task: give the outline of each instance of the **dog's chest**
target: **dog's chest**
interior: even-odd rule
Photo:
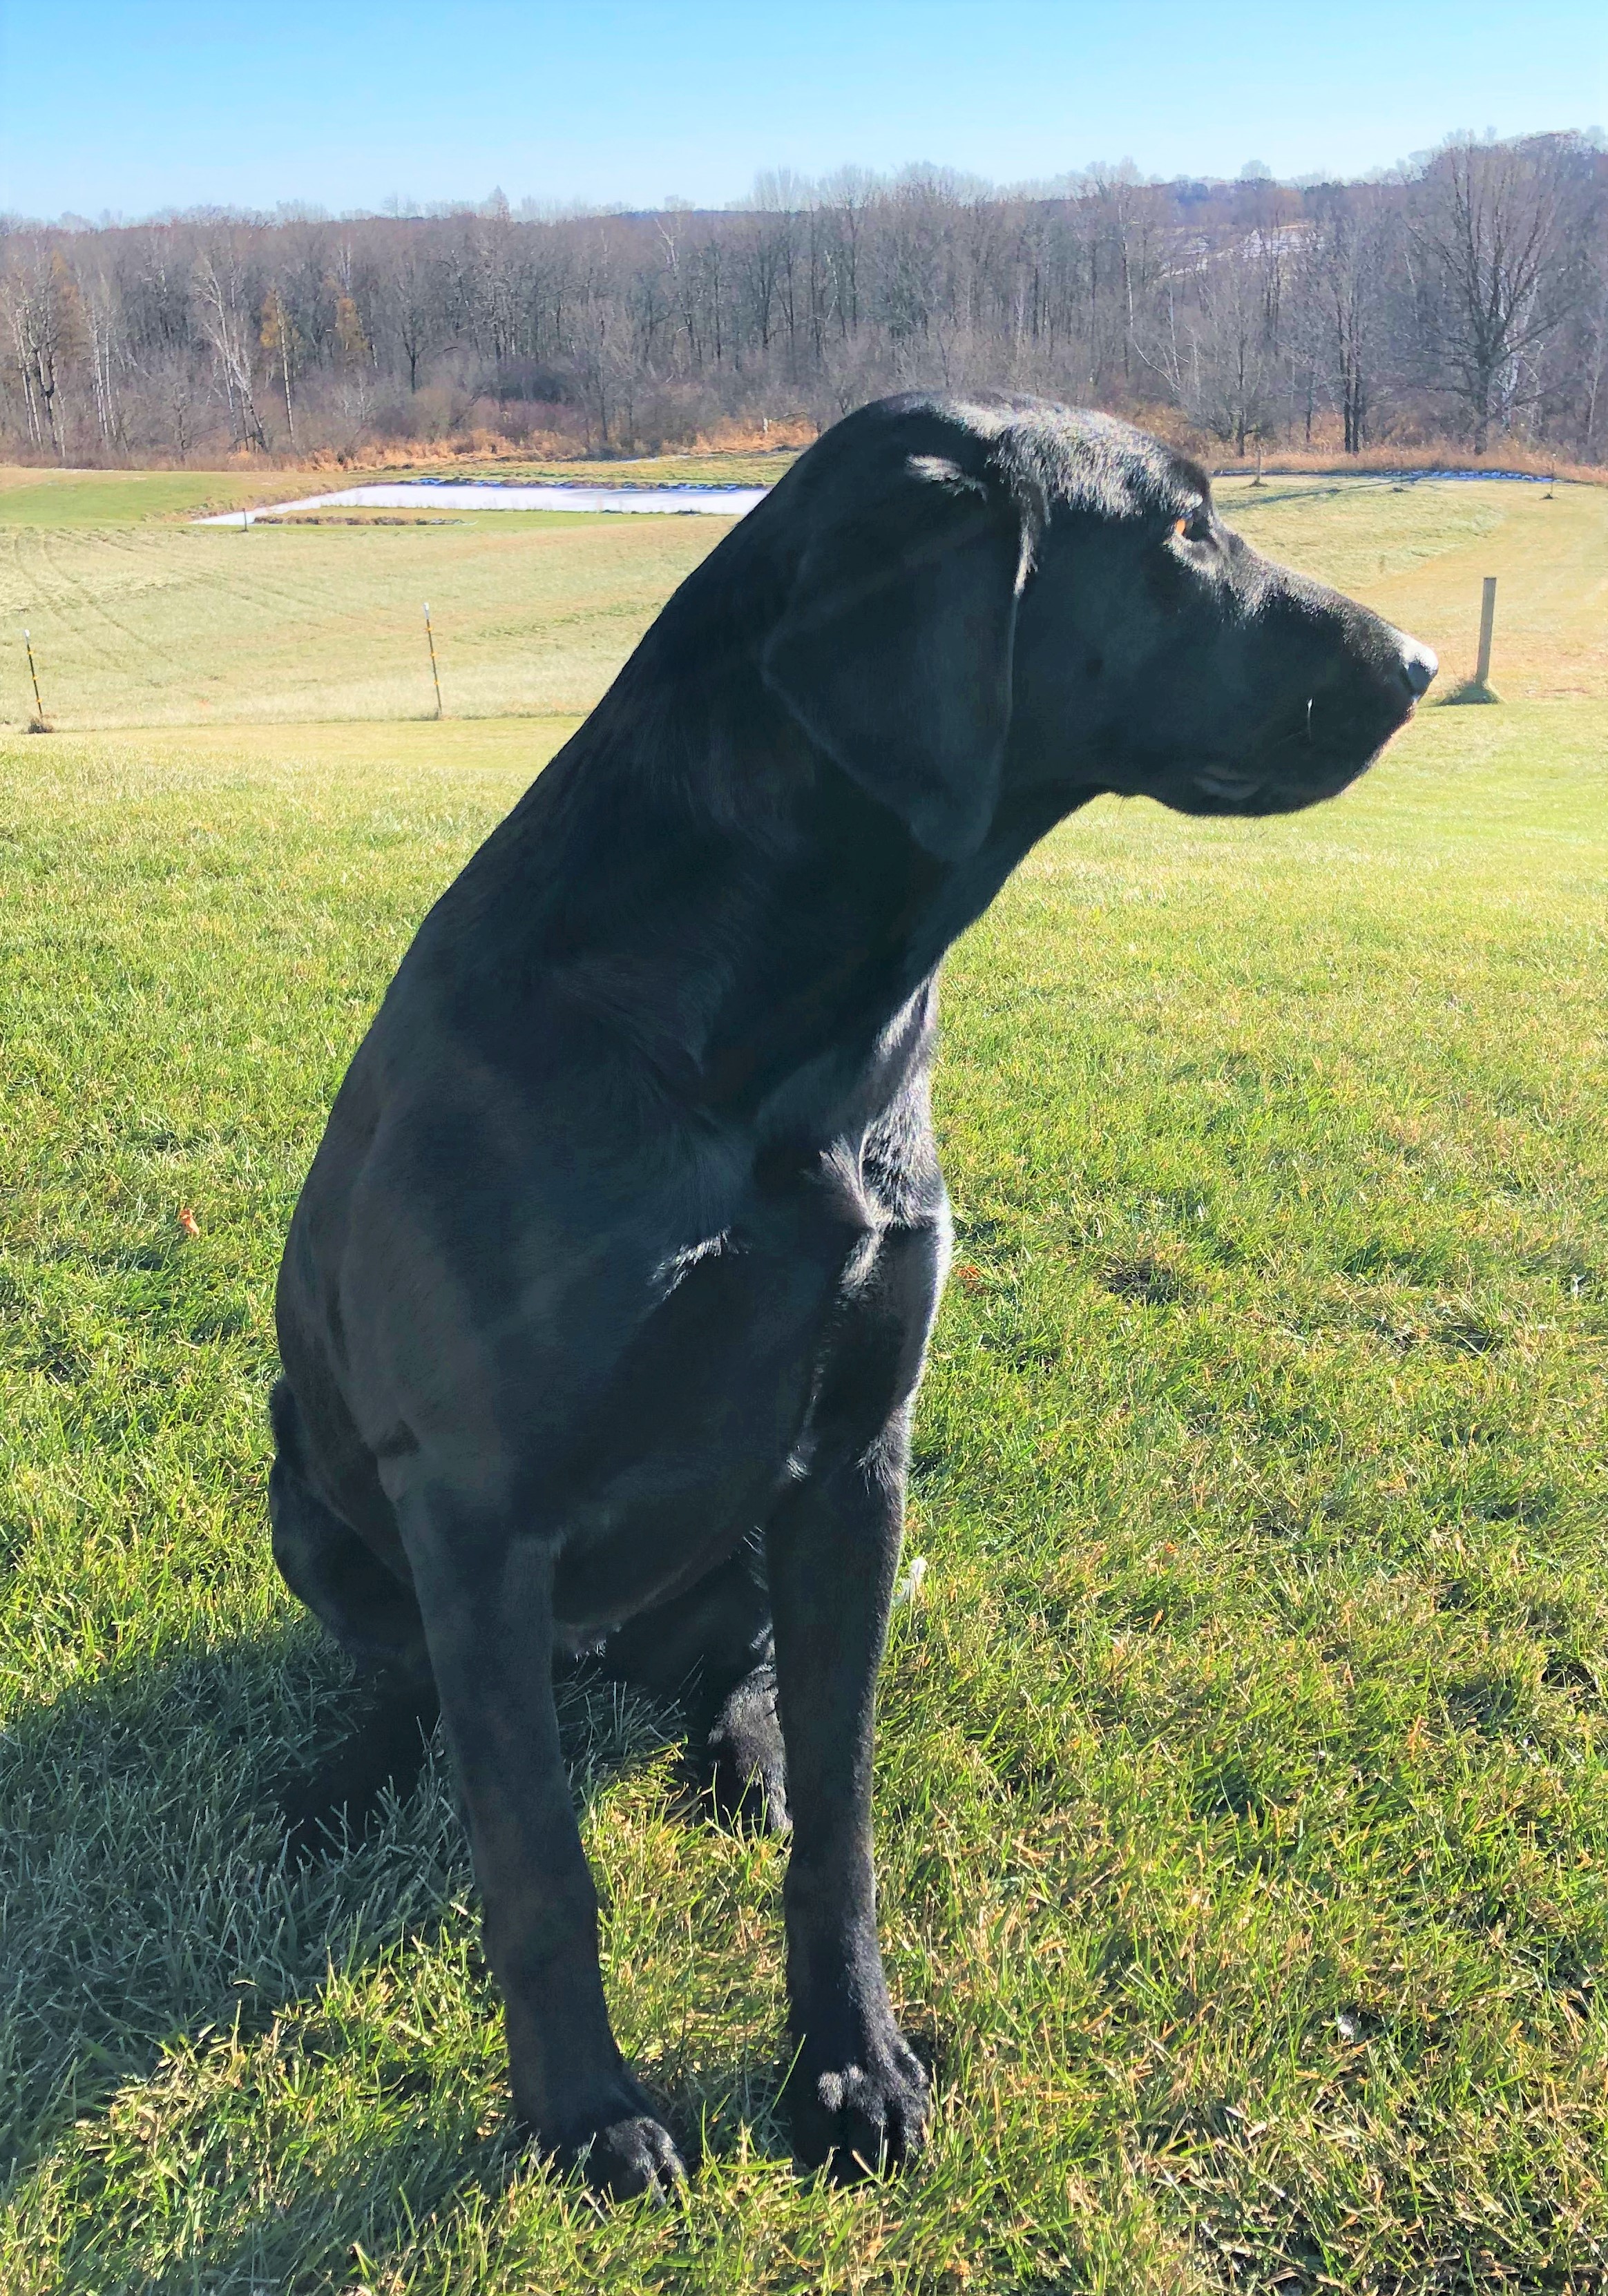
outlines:
[[[818,1207],[779,1251],[773,1232],[746,1238],[740,1229],[691,1259],[619,1376],[571,1488],[555,1604],[569,1636],[586,1640],[675,1594],[761,1529],[781,1496],[837,1456],[867,1445],[915,1376],[938,1283],[932,1252],[913,1268],[909,1237],[822,1215]]]

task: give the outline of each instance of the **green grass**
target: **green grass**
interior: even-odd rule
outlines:
[[[179,521],[272,500],[291,498],[313,490],[309,474],[239,470],[230,472],[60,470],[0,465],[0,529],[18,527],[98,530]]]
[[[384,468],[284,470],[241,463],[228,472],[92,470],[0,465],[0,527],[17,525],[96,529],[194,519],[206,513],[292,499],[366,483],[391,483],[415,478],[449,481],[485,477],[507,482],[553,482],[631,487],[699,482],[746,486],[772,484],[797,456],[791,449],[752,453],[723,451],[601,462],[558,463],[469,457]]]
[[[497,2021],[447,1780],[439,1771],[337,1865],[304,1878],[280,1870],[273,1794],[340,1726],[341,1671],[274,1578],[263,1513],[272,1277],[287,1217],[341,1069],[423,908],[569,728],[556,720],[87,733],[0,746],[0,1158],[9,1177],[0,1253],[0,2151],[15,2162],[0,2225],[0,2288],[35,2292],[747,2290],[1596,2292],[1608,2280],[1608,1153],[1604,1136],[1608,701],[1583,695],[1428,713],[1338,805],[1281,823],[1213,825],[1103,802],[1048,840],[950,962],[938,1104],[961,1239],[920,1417],[909,1541],[931,1563],[920,1600],[898,1614],[883,1693],[877,1803],[884,1931],[895,1996],[935,2057],[939,2103],[931,2155],[902,2185],[840,2195],[796,2177],[773,2109],[781,2028],[778,1851],[689,1817],[667,1719],[630,1701],[571,1699],[566,1714],[621,2040],[707,2160],[680,2211],[603,2215],[510,2144]],[[1517,609],[1574,532],[1472,488],[1437,496],[1251,511],[1333,571],[1360,562],[1450,621],[1481,553],[1502,547]],[[663,566],[659,530],[620,535],[619,644]],[[584,699],[608,648],[551,604],[555,682]],[[1596,680],[1587,619],[1528,674],[1562,693]],[[335,533],[377,586],[434,537]]]
[[[20,627],[30,627],[47,716],[60,730],[144,725],[426,718],[434,709],[422,610],[431,607],[446,707],[453,716],[571,715],[589,708],[674,586],[726,529],[724,520],[662,518],[634,522],[602,516],[494,512],[450,525],[397,527],[49,529],[5,525],[0,497],[0,625],[7,656],[0,666],[0,707],[19,725],[33,711]]]
[[[798,448],[753,449],[718,449],[639,457],[555,462],[503,455],[495,458],[455,457],[449,463],[432,461],[369,474],[385,479],[423,478],[488,478],[513,482],[551,481],[629,487],[685,483],[715,483],[739,486],[770,486],[797,459]]]
[[[147,726],[424,718],[434,711],[421,610],[432,606],[447,711],[453,717],[574,716],[591,707],[668,594],[726,530],[725,521],[699,516],[631,522],[579,513],[464,512],[439,525],[198,529],[173,508],[185,488],[201,502],[214,481],[193,474],[24,473],[0,489],[0,725],[25,726],[34,712],[21,629],[30,628],[47,718],[66,732]],[[1608,489],[1565,487],[1549,502],[1538,488],[1307,479],[1221,486],[1223,504],[1254,541],[1348,586],[1443,652],[1448,687],[1473,667],[1482,574],[1500,578],[1495,682],[1511,698],[1608,695]],[[53,524],[43,514],[58,499],[71,509]]]

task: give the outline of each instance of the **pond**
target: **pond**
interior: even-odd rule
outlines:
[[[768,488],[695,484],[671,485],[652,488],[555,484],[526,484],[489,480],[428,480],[365,484],[251,510],[214,514],[194,522],[238,526],[292,513],[334,507],[383,509],[453,509],[594,512],[611,513],[701,514],[739,519],[763,499]]]

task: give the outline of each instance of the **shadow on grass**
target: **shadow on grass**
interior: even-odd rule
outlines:
[[[332,1981],[362,1971],[402,1938],[462,1930],[467,1953],[478,1953],[467,1850],[438,1743],[406,1800],[386,1796],[364,1833],[305,1868],[287,1858],[280,1797],[347,1728],[357,1696],[340,1660],[299,1621],[274,1633],[129,1660],[86,1686],[20,1715],[0,1736],[0,2176],[12,2189],[79,2123],[105,2113],[120,2091],[152,2079],[166,2058],[230,2039],[243,2047],[283,2022],[315,2023]],[[561,1713],[577,1796],[585,1803],[671,1742],[665,1718],[610,1684],[574,1680],[561,1686]],[[486,2144],[445,2099],[442,2163]],[[704,2092],[726,2076],[701,2072],[691,2086]]]

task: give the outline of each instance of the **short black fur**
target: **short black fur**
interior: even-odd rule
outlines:
[[[291,1224],[277,1300],[284,1376],[275,1396],[274,1546],[288,1582],[383,1688],[381,1755],[348,1764],[356,1800],[440,1703],[466,1807],[492,1964],[505,1999],[514,2104],[543,2144],[616,2194],[663,2188],[681,2172],[673,2143],[615,2048],[598,1973],[595,1901],[561,1758],[551,1684],[556,1657],[593,1647],[619,1673],[687,1697],[729,1800],[751,1789],[765,1822],[793,1829],[785,1902],[794,2123],[800,2156],[844,2174],[899,2161],[921,2138],[928,2083],[892,2018],[877,1944],[869,1824],[874,1687],[897,1569],[911,1411],[949,1250],[949,1218],[928,1107],[938,964],[1036,839],[1099,791],[1149,795],[1190,813],[1275,813],[1343,788],[1409,715],[1434,658],[1356,604],[1264,562],[1216,521],[1186,539],[1175,522],[1207,480],[1126,425],[1028,400],[968,405],[909,397],[864,408],[825,436],[676,593],[602,703],[426,917],[343,1084]]]

